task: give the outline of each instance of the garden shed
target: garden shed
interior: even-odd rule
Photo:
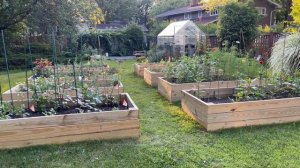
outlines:
[[[176,52],[180,52],[181,55],[185,54],[189,55],[193,55],[196,47],[199,42],[204,43],[205,43],[205,34],[199,28],[196,24],[189,20],[185,20],[187,21],[182,21],[174,22],[169,25],[159,34],[157,38],[157,42],[158,46],[169,46],[172,50]]]

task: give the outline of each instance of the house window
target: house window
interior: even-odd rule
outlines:
[[[218,9],[214,9],[214,10],[210,12],[210,16],[218,15],[218,11],[219,13]]]
[[[184,19],[187,20],[191,19],[192,17],[191,18],[192,14],[190,13],[185,13],[184,15]]]
[[[264,7],[256,7],[257,10],[260,15],[267,15],[266,8]]]

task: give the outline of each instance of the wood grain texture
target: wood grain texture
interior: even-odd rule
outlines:
[[[134,64],[134,72],[137,76],[142,77],[144,76],[144,68],[146,68],[150,65],[146,64],[136,64],[138,63]]]
[[[158,80],[158,89],[161,95],[168,99],[171,102],[175,102],[180,101],[183,95],[182,96],[182,91],[185,90],[197,89],[198,88],[202,90],[205,89],[212,88],[210,89],[219,88],[234,88],[237,86],[237,82],[235,81],[219,81],[211,82],[191,83],[187,83],[177,84],[168,82],[165,78],[161,77],[159,77]]]
[[[158,85],[158,78],[163,76],[163,73],[161,72],[154,72],[149,69],[150,68],[145,68],[144,71],[144,81],[149,85],[153,87],[157,87]]]
[[[160,63],[138,63],[134,64],[134,74],[135,74],[140,77],[144,77],[144,69],[147,68],[158,68],[165,67],[165,65]]]
[[[196,97],[191,94],[197,91],[193,90],[191,91],[183,91],[183,97],[181,102],[183,110],[207,129],[207,131],[214,131],[222,129],[251,126],[284,123],[300,121],[300,98],[291,98],[283,99],[267,100],[255,101],[243,102],[229,103],[219,104],[207,103]],[[227,95],[231,92],[230,89],[224,89],[219,92]]]

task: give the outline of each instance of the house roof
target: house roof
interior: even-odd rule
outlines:
[[[268,2],[274,5],[279,8],[283,7],[279,4],[271,0],[267,0]]]
[[[184,7],[175,9],[168,11],[165,12],[156,16],[156,18],[166,17],[169,16],[179,14],[190,12],[201,11],[204,9],[201,9],[201,6],[196,6],[190,7],[192,6],[186,6],[188,7]]]
[[[160,18],[174,15],[179,14],[185,13],[198,11],[202,11],[203,9],[202,10],[201,6],[186,6],[188,7],[184,7],[171,10],[167,11],[156,16],[156,18]],[[280,8],[283,7],[279,4],[271,0],[266,0],[271,4],[276,6],[276,7]]]

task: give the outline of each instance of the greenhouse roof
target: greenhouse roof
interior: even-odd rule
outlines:
[[[184,28],[187,23],[192,21],[186,20],[184,21],[182,21],[174,22],[167,26],[158,36],[173,36],[179,31],[183,28]]]

